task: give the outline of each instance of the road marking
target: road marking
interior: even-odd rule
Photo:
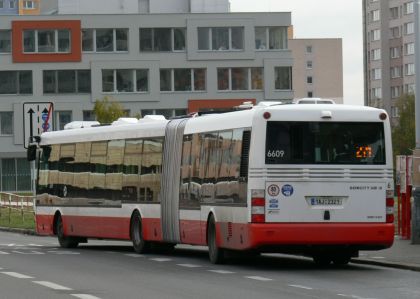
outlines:
[[[13,244],[7,244],[7,246],[11,247],[16,245],[12,243]]]
[[[356,299],[376,299],[374,298],[366,298],[355,295],[338,294],[337,294],[339,296],[351,298]]]
[[[149,260],[160,262],[165,262],[170,261],[173,259],[167,258],[152,258]]]
[[[142,257],[146,257],[144,255],[138,254],[124,254],[127,256],[137,258]]]
[[[8,275],[16,278],[27,279],[33,279],[33,277],[18,273],[14,272],[0,272],[6,275]]]
[[[208,270],[208,271],[220,274],[234,274],[235,272],[224,270]]]
[[[6,255],[11,253],[0,251],[0,254]]]
[[[32,243],[30,244],[29,245],[29,246],[42,247],[45,245],[34,244]]]
[[[385,259],[385,257],[379,256],[374,256],[370,258],[377,259]]]
[[[69,294],[72,296],[82,299],[99,299],[101,298],[92,295],[86,294]]]
[[[178,264],[176,265],[188,268],[196,268],[201,267],[200,265],[188,264]]]
[[[16,251],[17,250],[13,251],[12,252],[25,255],[44,255],[45,253],[37,251],[26,252]]]
[[[69,288],[61,285],[46,281],[33,281],[33,283],[35,283],[52,289],[57,290],[73,290]]]
[[[79,255],[80,253],[81,252],[65,251],[46,251],[49,253],[53,253],[59,255]]]
[[[271,281],[274,280],[269,278],[258,276],[246,276],[246,278],[247,278],[260,281]]]
[[[313,288],[301,285],[287,285],[291,287],[303,289],[312,290]]]

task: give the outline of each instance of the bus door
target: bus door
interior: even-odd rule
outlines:
[[[161,221],[163,240],[164,242],[177,243],[181,243],[179,224],[179,204],[180,182],[180,174],[183,134],[187,119],[180,119],[176,120],[171,120],[167,125],[165,131],[165,138],[163,152],[163,163],[160,200],[161,204]]]

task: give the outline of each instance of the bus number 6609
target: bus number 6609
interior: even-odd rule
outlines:
[[[271,150],[267,151],[267,157],[270,158],[283,158],[284,154],[284,151],[282,150]]]

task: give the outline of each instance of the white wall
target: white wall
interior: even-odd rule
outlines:
[[[58,0],[58,6],[59,14],[124,14],[128,14],[132,13],[134,14],[139,12],[139,1],[137,0],[84,0]]]
[[[230,4],[229,0],[190,0],[191,2],[191,12],[194,13],[199,13],[203,12],[208,13],[218,12],[220,13],[225,12],[229,12],[230,10]]]

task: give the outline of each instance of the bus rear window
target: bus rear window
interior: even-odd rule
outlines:
[[[290,122],[272,121],[267,123],[267,130],[265,156],[265,160],[266,164],[356,164],[367,165],[372,164],[376,165],[385,164],[385,147],[383,123],[377,122]]]

